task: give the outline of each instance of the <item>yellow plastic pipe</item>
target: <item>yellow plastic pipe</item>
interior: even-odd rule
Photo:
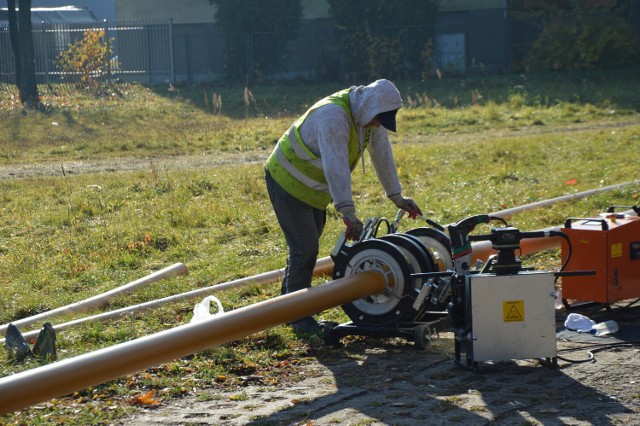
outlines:
[[[33,404],[55,398],[166,362],[245,337],[254,333],[289,322],[383,291],[387,283],[382,272],[372,270],[317,286],[295,292],[220,314],[202,321],[181,326],[134,340],[9,376],[0,379],[0,415],[13,412]]]

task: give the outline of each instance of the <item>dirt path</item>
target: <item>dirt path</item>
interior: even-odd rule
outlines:
[[[17,179],[37,177],[94,174],[139,171],[151,171],[199,169],[209,168],[229,164],[246,164],[265,160],[267,155],[261,152],[252,152],[250,153],[203,155],[190,155],[166,157],[132,158],[111,158],[102,160],[80,161],[69,161],[62,163],[41,163],[19,164],[0,166],[0,180],[7,179]]]
[[[640,309],[621,313],[599,313],[592,319],[617,319],[621,329],[615,336],[597,337],[566,331],[558,332],[558,353],[560,357],[576,361],[587,360],[593,355],[591,362],[570,362],[560,359],[557,370],[534,360],[520,360],[495,363],[482,363],[478,372],[454,364],[452,333],[442,333],[426,351],[420,351],[401,339],[365,339],[350,343],[299,367],[305,378],[298,382],[275,387],[249,381],[246,386],[233,389],[211,388],[200,391],[197,396],[168,401],[160,408],[144,410],[120,424],[143,426],[168,425],[409,425],[427,424],[434,425],[640,425]],[[561,331],[563,318],[557,322]]]
[[[36,177],[126,172],[144,170],[201,169],[230,164],[244,164],[264,161],[270,153],[265,150],[235,153],[219,153],[203,155],[192,155],[142,158],[132,158],[124,157],[99,160],[74,160],[61,162],[52,162],[0,165],[0,180],[7,179],[16,179]],[[540,126],[484,131],[469,133],[455,133],[428,135],[422,135],[401,139],[402,143],[416,143],[421,144],[442,143],[453,144],[473,140],[498,140],[502,138],[552,133],[558,134],[601,129],[619,129],[638,125],[638,119],[577,123],[561,126]]]

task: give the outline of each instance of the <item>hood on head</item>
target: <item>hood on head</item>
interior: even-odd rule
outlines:
[[[353,86],[350,95],[352,114],[357,127],[362,127],[369,123],[375,117],[381,113],[396,110],[402,107],[402,99],[400,94],[396,87],[389,80],[381,79],[365,86]]]

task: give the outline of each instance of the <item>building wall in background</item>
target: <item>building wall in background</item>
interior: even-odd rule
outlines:
[[[112,20],[116,19],[115,6],[115,0],[32,0],[32,8],[72,6],[82,7],[90,9],[98,20]]]
[[[172,19],[174,24],[193,24],[214,23],[215,7],[207,0],[184,0],[180,1],[172,0],[115,0],[116,19]]]
[[[446,12],[465,11],[487,9],[505,9],[507,6],[507,0],[439,0],[440,8],[440,12]]]
[[[303,17],[306,19],[329,19],[329,8],[328,4],[326,0],[301,0],[302,6]]]

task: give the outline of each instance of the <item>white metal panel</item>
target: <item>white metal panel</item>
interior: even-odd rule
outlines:
[[[503,360],[533,358],[549,358],[556,357],[556,340],[553,273],[545,272],[526,272],[515,275],[498,276],[491,274],[471,275],[466,282],[471,301],[472,348],[474,361]]]

